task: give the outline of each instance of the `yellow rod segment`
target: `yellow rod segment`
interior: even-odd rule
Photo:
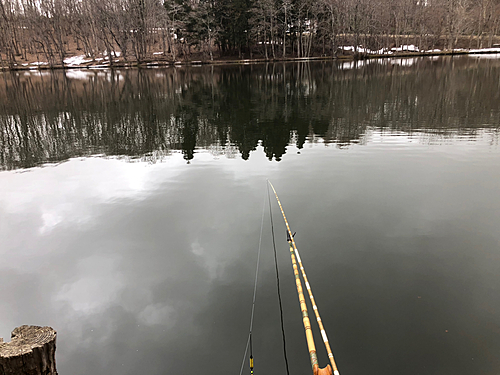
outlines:
[[[323,324],[309,283],[297,248],[290,228],[281,203],[272,183],[268,180],[277,200],[279,206],[289,234],[290,242],[290,249],[292,256],[292,262],[294,269],[294,274],[297,267],[295,259],[296,258],[300,267],[301,271],[315,314],[321,333],[326,350],[335,375],[339,375],[339,371],[335,362]],[[301,289],[302,291],[302,284],[298,275],[298,269],[295,278],[299,280]],[[314,342],[311,343],[314,347]],[[302,300],[301,302],[301,309],[302,307]],[[306,338],[307,336],[307,329],[306,331]],[[312,330],[311,332],[311,339],[312,337]],[[299,295],[299,301],[300,299],[300,293]],[[306,308],[306,314],[307,312],[307,306]],[[309,325],[309,331],[310,329],[310,323]]]
[[[318,365],[317,355],[312,332],[310,320],[308,315],[307,306],[305,301],[305,297],[303,291],[302,282],[299,275],[298,268],[295,256],[292,245],[290,243],[290,252],[294,275],[295,277],[297,291],[301,310],[307,343],[310,357],[311,364],[313,368]]]

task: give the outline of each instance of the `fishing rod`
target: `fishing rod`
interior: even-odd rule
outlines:
[[[282,206],[276,191],[269,179],[268,182],[274,193],[281,211],[287,230],[287,240],[290,246],[290,252],[293,269],[296,281],[296,285],[302,314],[307,343],[309,351],[311,363],[314,375],[331,375],[333,370],[333,375],[340,375],[331,350],[326,332],[325,330],[309,283],[297,248],[294,239],[294,235],[291,231]],[[319,367],[311,326],[303,291],[302,282],[299,275],[298,268],[299,266],[311,301],[316,318],[331,365],[329,363],[324,369]]]

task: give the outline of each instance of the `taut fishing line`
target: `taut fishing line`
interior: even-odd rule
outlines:
[[[269,184],[267,184],[267,189],[269,204],[270,218],[273,244],[275,265],[277,282],[277,291],[279,303],[280,313],[280,318],[282,334],[283,344],[283,350],[284,358],[286,369],[287,374],[289,375],[289,370],[287,357],[286,350],[286,341],[284,325],[283,316],[283,311],[281,298],[279,272],[278,267],[277,254],[275,242],[274,225],[273,226],[272,210],[270,194],[269,189]]]
[[[250,350],[250,362],[251,374],[253,374],[253,352],[252,337],[254,314],[256,297],[256,293],[260,260],[261,249],[264,218],[265,206],[266,200],[264,196],[264,201],[262,213],[260,235],[256,269],[254,287],[252,305],[250,323],[250,328],[245,350],[240,370],[240,375],[242,375],[245,361],[249,350]],[[277,284],[277,290],[280,312],[280,318],[283,342],[283,352],[287,375],[289,375],[289,369],[286,350],[286,341],[283,316],[283,311],[281,298],[279,272],[276,247],[275,242],[274,227],[272,215],[272,208],[269,188],[269,184],[267,184],[267,194],[269,205],[270,219],[272,236],[274,255]]]
[[[244,354],[240,371],[240,375],[242,375],[243,370],[245,361],[248,352],[249,346],[250,348],[251,356],[253,351],[252,344],[252,335],[254,315],[256,297],[256,293],[258,277],[261,249],[263,228],[265,208],[266,201],[266,197],[264,194],[264,199],[262,213],[260,234],[259,243],[257,262],[256,269],[254,286],[252,306],[251,311],[250,326],[249,335],[247,341],[246,348]]]

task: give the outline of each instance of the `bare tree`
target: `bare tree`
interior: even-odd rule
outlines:
[[[287,32],[288,34],[290,29],[289,26],[289,14],[291,10],[293,5],[291,0],[282,0],[281,3],[281,9],[283,13],[283,23],[282,27],[283,31],[282,30],[283,38],[283,49],[282,56],[286,58],[286,40]]]
[[[264,50],[264,55],[267,60],[269,58],[268,47],[270,44],[273,59],[276,57],[274,47],[275,41],[274,37],[277,21],[276,19],[277,11],[273,0],[255,0],[254,6],[251,10],[252,15],[250,18],[249,22],[252,28],[252,36],[257,40],[258,44],[262,45]]]
[[[9,66],[13,67],[16,62],[16,55],[19,55],[17,44],[16,28],[15,21],[15,16],[12,2],[8,0],[0,0],[0,32],[2,36],[0,39],[0,55],[4,53],[8,62]]]

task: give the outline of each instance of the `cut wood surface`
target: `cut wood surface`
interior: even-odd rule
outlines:
[[[12,375],[16,374],[31,375],[57,375],[55,356],[57,332],[50,327],[30,326],[24,325],[13,329],[10,342],[4,342],[0,338],[0,375]]]

